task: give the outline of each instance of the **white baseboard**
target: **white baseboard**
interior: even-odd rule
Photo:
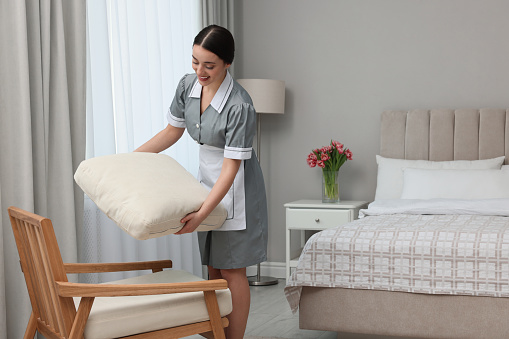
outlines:
[[[286,264],[283,262],[262,262],[260,265],[260,272],[261,276],[268,276],[280,279],[285,279],[286,269]],[[247,276],[253,276],[257,275],[257,265],[247,267]]]

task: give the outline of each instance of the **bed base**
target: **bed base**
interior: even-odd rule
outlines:
[[[338,338],[371,338],[375,339],[399,337],[408,338],[509,338],[509,298],[503,298],[467,296],[413,294],[413,293],[336,288],[303,287],[299,308],[299,326],[303,329],[343,332],[338,334]],[[374,335],[369,336],[350,335],[347,333],[369,333]]]

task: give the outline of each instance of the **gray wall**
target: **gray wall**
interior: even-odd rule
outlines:
[[[379,116],[386,109],[509,107],[509,0],[313,0],[240,0],[235,2],[236,70],[236,78],[268,78],[286,81],[286,111],[284,115],[264,115],[262,121],[262,146],[261,161],[268,192],[270,228],[269,239],[269,262],[283,262],[285,258],[285,224],[284,203],[300,199],[321,199],[321,170],[308,167],[305,160],[308,153],[314,148],[329,144],[330,138],[340,141],[353,151],[354,160],[346,163],[340,170],[340,190],[342,200],[373,200],[376,182],[375,154],[379,151]]]

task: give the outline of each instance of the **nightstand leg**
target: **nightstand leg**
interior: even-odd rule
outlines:
[[[287,283],[290,276],[290,230],[287,229],[286,232],[286,275]]]

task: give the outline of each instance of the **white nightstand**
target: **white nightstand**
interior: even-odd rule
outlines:
[[[341,201],[337,203],[322,203],[321,200],[299,200],[284,204],[286,211],[286,279],[289,278],[291,268],[295,268],[298,262],[298,258],[290,259],[291,250],[290,245],[290,231],[295,230],[301,231],[301,249],[305,245],[305,230],[322,230],[338,226],[352,221],[358,217],[359,209],[366,208],[369,203],[364,201]]]

